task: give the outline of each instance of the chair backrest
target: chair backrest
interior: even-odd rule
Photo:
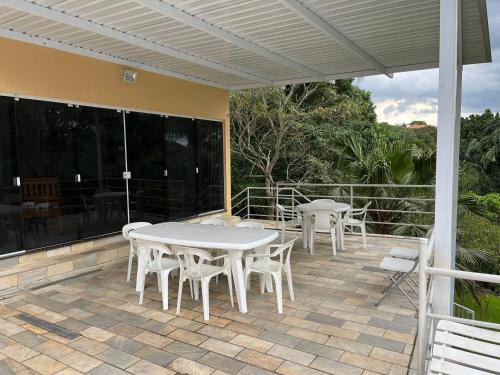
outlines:
[[[138,255],[142,260],[147,269],[151,271],[160,271],[162,265],[161,260],[164,255],[169,256],[174,254],[171,249],[164,245],[159,243],[151,243],[138,241],[131,239],[137,249]]]
[[[264,229],[264,224],[262,223],[261,222],[248,220],[249,221],[243,221],[239,222],[234,226],[238,227],[253,228]]]
[[[208,225],[227,226],[227,222],[225,220],[217,218],[212,218],[210,219],[204,219],[199,222],[199,224]]]
[[[314,230],[318,232],[329,232],[330,230],[330,221],[331,211],[321,210],[317,210],[319,211],[314,211],[310,212],[314,215]]]
[[[272,253],[271,253],[269,257],[272,258],[279,256],[280,262],[283,266],[289,263],[292,249],[297,238],[295,238],[283,244],[282,244]]]
[[[186,272],[188,276],[195,278],[200,278],[204,275],[202,275],[201,265],[206,261],[212,261],[213,257],[206,251],[201,249],[193,248],[181,247],[176,249],[175,253],[179,262],[179,266]]]
[[[356,215],[358,219],[364,222],[366,219],[367,211],[372,202],[370,201],[358,212],[356,212]],[[353,211],[358,211],[355,209],[350,209],[352,210],[348,210],[345,215],[347,217],[351,217],[352,219],[352,215]]]
[[[127,224],[122,228],[122,233],[123,237],[130,240],[129,233],[130,231],[144,227],[152,225],[151,223],[147,222],[135,222]]]

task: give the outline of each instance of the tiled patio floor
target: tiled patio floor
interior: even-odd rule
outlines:
[[[126,262],[102,271],[67,280],[2,301],[0,308],[0,374],[48,374],[71,375],[84,373],[91,375],[142,374],[152,375],[182,373],[191,374],[342,374],[406,374],[412,350],[416,328],[416,313],[400,295],[391,296],[379,308],[372,305],[387,282],[375,267],[389,248],[405,241],[392,238],[369,237],[369,247],[363,250],[359,237],[346,237],[346,250],[333,259],[327,236],[319,238],[315,256],[311,256],[302,249],[298,240],[292,258],[295,295],[295,302],[290,301],[284,283],[284,315],[277,314],[274,294],[259,295],[258,281],[254,280],[248,298],[249,314],[242,314],[230,307],[226,279],[211,283],[210,321],[203,321],[201,301],[191,301],[186,292],[180,316],[176,316],[173,306],[176,295],[177,280],[170,282],[170,310],[162,312],[155,277],[149,276],[144,304],[139,306],[133,283],[125,283]],[[68,339],[26,322],[26,316],[34,316],[79,334],[77,338]]]

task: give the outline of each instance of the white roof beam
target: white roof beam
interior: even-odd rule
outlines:
[[[199,18],[175,7],[160,0],[137,0],[141,3],[153,10],[175,19],[185,24],[212,35],[218,38],[231,43],[237,46],[262,56],[268,59],[300,72],[304,73],[319,80],[324,80],[325,78],[323,74],[317,71],[277,53],[256,44],[233,33],[229,32]]]
[[[308,7],[298,0],[279,0],[285,5],[292,10],[317,29],[321,31],[329,37],[337,42],[369,64],[381,73],[386,75],[392,78],[392,75],[388,74],[385,66],[374,58],[344,35],[333,26],[308,8]]]
[[[33,36],[15,31],[0,28],[0,37],[3,37],[29,43],[51,48],[84,56],[135,68],[159,74],[173,77],[227,90],[228,86],[205,79],[182,73],[169,69],[162,68],[111,55],[90,50],[39,37]]]
[[[230,67],[226,65],[193,55],[177,49],[149,41],[130,34],[125,33],[109,27],[102,25],[46,7],[24,0],[0,0],[0,4],[4,4],[5,6],[62,23],[118,40],[163,54],[229,74],[250,80],[267,84],[272,84],[272,81],[263,77],[254,74]]]

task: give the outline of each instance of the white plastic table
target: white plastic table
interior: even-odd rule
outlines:
[[[342,213],[350,209],[351,207],[349,204],[337,202],[315,201],[299,205],[295,208],[303,213],[304,225],[302,226],[303,234],[304,248],[310,248],[309,231],[310,220],[311,214],[317,211],[326,211],[338,214],[340,219],[342,218]],[[336,228],[337,234],[337,249],[343,249],[342,244],[343,242],[341,236],[343,236],[342,224],[341,220],[337,220]]]
[[[131,238],[141,241],[161,243],[167,245],[173,245],[198,248],[214,249],[218,249],[227,251],[231,264],[236,293],[240,312],[247,313],[247,308],[246,291],[242,263],[241,259],[244,251],[254,249],[268,244],[278,237],[278,232],[272,230],[251,228],[229,227],[224,226],[193,224],[173,222],[166,222],[145,227],[131,231],[129,234]],[[137,278],[136,288],[140,288],[139,281],[139,272]]]

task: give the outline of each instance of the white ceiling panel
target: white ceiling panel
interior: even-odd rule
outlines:
[[[372,74],[384,74],[437,66],[439,47],[439,0],[0,0],[0,36],[13,38],[136,67],[227,89],[313,81]],[[462,32],[464,64],[487,62],[491,59],[485,0],[463,0]]]

